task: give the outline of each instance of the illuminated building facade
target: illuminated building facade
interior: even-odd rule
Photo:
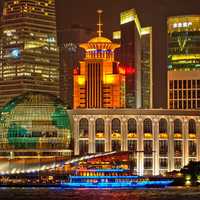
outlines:
[[[55,96],[41,93],[34,93],[32,92],[16,97],[12,100],[1,109],[0,118],[0,170],[3,171],[2,167],[11,161],[13,165],[13,169],[18,166],[27,164],[38,164],[50,161],[57,159],[57,160],[66,159],[71,155],[70,144],[72,136],[70,122],[68,114],[65,108],[59,99]]]
[[[3,14],[1,20],[1,36],[2,56],[1,61],[2,65],[0,68],[0,106],[4,105],[11,99],[28,91],[36,91],[58,95],[59,69],[59,54],[57,46],[56,28],[55,5],[55,0],[26,0],[28,1],[18,0],[14,1],[10,0],[4,0]]]
[[[98,37],[92,38],[88,43],[84,43],[79,46],[86,50],[86,55],[84,61],[80,61],[80,68],[74,75],[74,109],[81,108],[123,108],[125,105],[125,74],[124,69],[119,66],[118,62],[114,61],[114,50],[120,47],[120,45],[112,43],[109,39],[101,36],[102,33],[101,28],[101,11],[99,11],[99,24]]]
[[[168,18],[168,107],[171,109],[193,109],[200,108],[200,15],[188,15],[184,16],[177,16]]]
[[[125,68],[126,72],[126,108],[151,108],[153,104],[152,99],[152,94],[153,90],[152,85],[152,28],[148,27],[142,28],[139,19],[135,10],[131,9],[121,13],[120,18],[121,32],[113,32],[113,38],[121,37],[120,60],[120,64]]]
[[[85,53],[83,49],[79,47],[79,44],[88,41],[93,35],[94,37],[94,32],[90,29],[83,27],[79,25],[72,25],[71,27],[63,30],[59,31],[59,37],[60,45],[59,43],[60,51],[60,97],[65,104],[66,104],[68,108],[72,109],[73,107],[73,87],[74,83],[73,79],[74,71],[75,70],[79,69],[79,65],[80,61],[84,59]]]
[[[133,154],[135,172],[140,175],[147,174],[152,174],[156,175],[179,169],[185,165],[187,165],[190,160],[200,160],[200,111],[183,111],[159,109],[155,110],[149,109],[110,109],[109,111],[106,109],[78,109],[71,112],[73,119],[74,147],[74,151],[75,155],[82,155],[90,153],[94,153],[116,151],[128,151]]]

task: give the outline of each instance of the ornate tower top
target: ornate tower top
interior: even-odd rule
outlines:
[[[115,49],[120,47],[120,45],[118,44],[112,43],[112,41],[105,37],[102,37],[102,32],[103,34],[102,28],[103,24],[101,19],[103,11],[101,10],[97,10],[99,17],[97,25],[98,28],[97,31],[98,36],[91,39],[86,43],[84,43],[80,44],[80,47],[86,50],[86,59],[93,59],[97,58],[113,60],[114,58],[114,51]]]

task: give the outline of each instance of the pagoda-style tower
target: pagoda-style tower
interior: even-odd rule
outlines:
[[[98,10],[99,17],[98,30],[98,37],[92,38],[88,43],[84,43],[79,46],[85,49],[86,53],[85,60],[80,62],[80,68],[74,76],[74,108],[123,108],[125,105],[125,75],[124,70],[119,67],[118,62],[114,61],[114,50],[121,45],[112,43],[108,38],[102,37],[102,28],[101,17],[102,11]]]

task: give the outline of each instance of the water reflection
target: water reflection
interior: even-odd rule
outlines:
[[[178,188],[156,189],[131,190],[112,190],[106,189],[108,190],[103,189],[97,190],[99,189],[88,190],[84,189],[76,190],[72,190],[57,188],[39,188],[41,189],[35,188],[0,188],[0,199],[5,200],[63,200],[65,199],[68,200],[175,200],[179,199],[184,200],[195,200],[199,199],[200,193],[199,188]]]

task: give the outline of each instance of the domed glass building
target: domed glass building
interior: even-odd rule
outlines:
[[[38,93],[28,93],[21,96],[16,97],[1,109],[0,116],[0,157],[8,157],[9,159],[32,158],[48,159],[53,158],[65,157],[71,154],[70,146],[71,140],[71,133],[70,120],[67,112],[61,102],[57,97],[50,95]]]

